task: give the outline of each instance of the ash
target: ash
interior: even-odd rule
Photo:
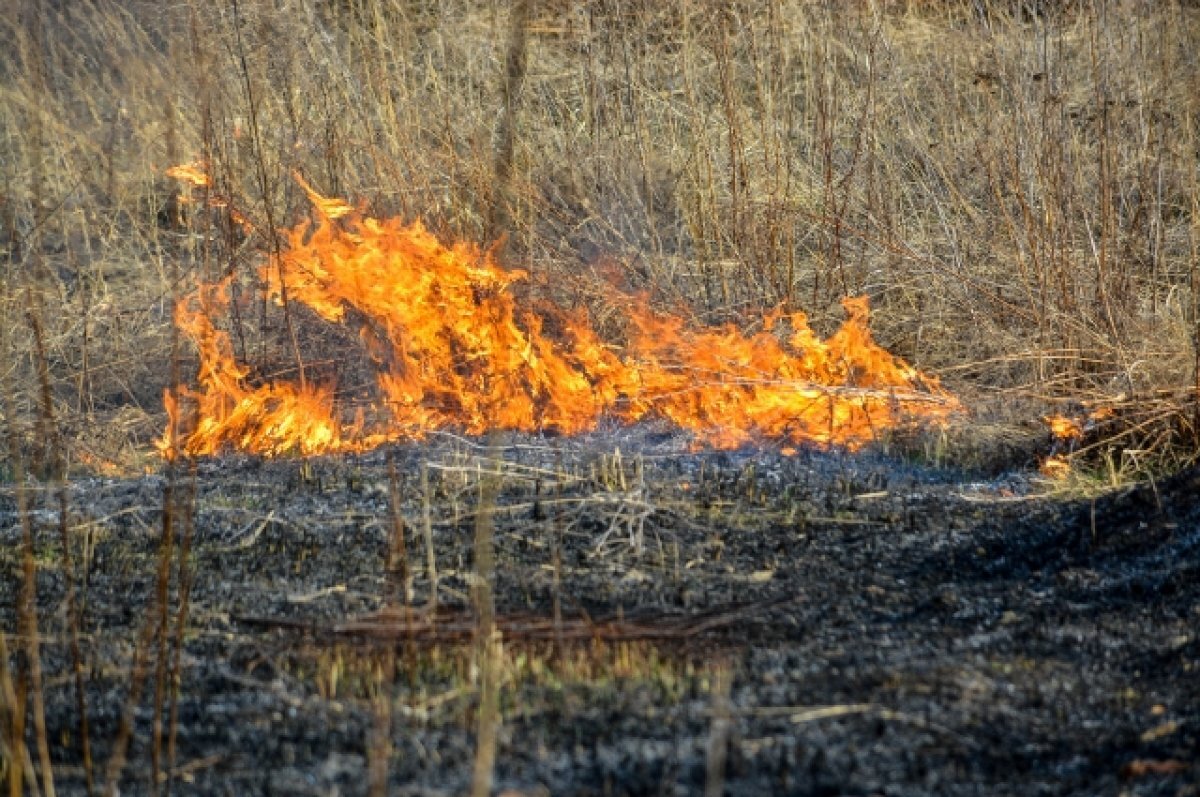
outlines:
[[[356,457],[268,462],[228,455],[137,479],[80,479],[67,485],[94,769],[101,780],[126,714],[133,727],[120,793],[150,793],[155,762],[178,794],[364,794],[385,773],[387,794],[456,795],[470,786],[480,685],[474,638],[474,538],[484,515],[495,547],[493,591],[502,650],[495,789],[506,794],[887,794],[1196,794],[1200,786],[1200,517],[1198,472],[1082,502],[1040,496],[1037,475],[1017,470],[990,477],[925,466],[877,452],[692,452],[684,436],[643,424],[562,440],[515,434],[488,441],[445,436]],[[60,794],[84,793],[56,495],[33,486],[29,520],[35,533],[47,720]],[[178,664],[176,705],[153,698],[157,644],[149,645],[140,699],[131,703],[131,663],[143,628],[156,617],[155,578],[162,549],[164,492],[171,484],[175,543],[191,528],[187,622]],[[0,490],[0,622],[15,629],[21,578],[21,527],[11,483]],[[171,654],[181,593],[177,558],[168,598]],[[494,504],[480,503],[487,478],[497,486]],[[153,745],[156,710],[163,730],[158,756]],[[405,556],[397,559],[394,532],[403,529]]]

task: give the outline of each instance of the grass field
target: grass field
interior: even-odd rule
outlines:
[[[259,385],[336,368],[350,334],[262,298],[259,267],[288,248],[286,233],[314,212],[304,184],[378,219],[419,220],[441,240],[482,246],[503,268],[525,271],[516,299],[586,313],[603,340],[621,338],[619,296],[637,293],[693,330],[729,323],[749,335],[763,331],[764,312],[803,312],[822,338],[838,329],[844,297],[867,296],[875,340],[958,395],[970,414],[904,450],[926,464],[1002,467],[1034,464],[1026,439],[1045,435],[1043,416],[1079,418],[1080,438],[1071,444],[1078,491],[1162,476],[1197,462],[1200,451],[1200,5],[1176,0],[824,0],[447,0],[0,0],[0,429],[6,437],[0,472],[19,518],[58,501],[64,553],[69,550],[66,476],[147,474],[163,468],[154,444],[167,424],[163,390],[196,382],[197,354],[172,323],[173,307],[197,285],[229,277],[234,297],[222,324]],[[5,642],[37,662],[35,527],[25,520],[20,634]],[[185,570],[170,559],[185,512],[174,472],[163,500],[164,554],[158,565],[159,606]],[[166,175],[177,164],[193,164],[207,179],[198,189]],[[147,622],[138,655],[167,640],[165,608],[161,625]],[[31,728],[41,747],[6,772],[28,772],[47,744],[44,729]],[[11,751],[25,732],[24,711],[9,720]],[[33,666],[16,683],[38,696],[40,675]]]
[[[43,414],[39,371],[48,383],[56,422],[85,459],[129,460],[161,426],[161,391],[172,380],[170,304],[196,280],[232,272],[252,283],[255,264],[309,208],[292,174],[301,173],[321,192],[361,203],[374,215],[421,219],[445,240],[502,241],[501,264],[526,270],[563,303],[586,305],[603,320],[606,283],[616,281],[699,323],[753,319],[762,308],[803,309],[826,334],[840,317],[839,299],[864,293],[872,300],[874,331],[885,347],[941,377],[977,407],[1036,418],[1040,401],[1108,401],[1129,416],[1122,429],[1145,427],[1123,449],[1177,448],[1190,442],[1197,356],[1198,180],[1196,171],[1200,12],[1189,4],[1149,2],[1041,3],[1018,2],[738,3],[563,2],[519,4],[299,1],[238,3],[12,2],[3,22],[0,195],[6,388],[18,434]],[[187,161],[207,164],[214,192],[231,200],[255,227],[249,237],[222,212],[185,204],[166,168]],[[249,310],[239,329],[251,348],[279,333],[263,315]]]

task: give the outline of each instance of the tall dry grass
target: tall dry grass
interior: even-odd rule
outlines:
[[[1177,3],[1136,0],[1031,4],[1027,2],[762,2],[567,0],[532,4],[521,94],[505,113],[508,6],[471,0],[265,0],[222,3],[11,0],[0,24],[0,137],[0,275],[10,304],[31,286],[41,318],[60,421],[77,459],[135,459],[157,427],[161,390],[168,380],[170,301],[178,282],[249,267],[305,209],[291,172],[301,171],[323,191],[364,201],[376,212],[421,217],[443,235],[482,240],[495,231],[495,208],[505,208],[506,260],[557,286],[564,301],[597,302],[594,279],[613,275],[702,320],[739,319],[747,309],[784,303],[832,325],[844,294],[870,294],[880,340],[963,391],[1003,391],[1004,399],[1147,395],[1195,389],[1200,192],[1196,177],[1200,10]],[[246,241],[221,213],[183,204],[163,169],[190,158],[207,160],[218,192],[236,198],[260,232]],[[18,426],[38,417],[36,350],[28,329],[15,329]],[[248,350],[286,335],[249,307],[238,326]]]

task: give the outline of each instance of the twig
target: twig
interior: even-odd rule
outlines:
[[[176,767],[178,726],[179,722],[178,706],[182,653],[189,612],[192,572],[190,562],[195,522],[196,469],[195,460],[189,460],[189,482],[184,504],[184,531],[179,554],[178,606],[175,620],[173,658],[170,672],[171,694],[169,713],[168,752],[168,774],[166,792],[169,797],[174,779],[178,773]]]
[[[428,611],[436,614],[438,602],[438,572],[436,555],[433,542],[432,519],[432,497],[430,491],[428,475],[428,464],[423,462],[420,471],[420,485],[422,496],[422,526],[426,550],[426,564],[428,577],[430,582],[428,604]]]
[[[411,606],[411,583],[408,560],[405,523],[401,511],[401,501],[399,491],[399,480],[396,469],[394,452],[389,452],[387,459],[390,539],[385,568],[388,585],[386,600],[396,602],[402,602],[405,607]]]
[[[706,757],[706,770],[705,797],[721,797],[724,793],[725,772],[728,749],[732,727],[732,721],[730,695],[732,680],[728,661],[718,661],[713,666],[711,673],[713,681],[711,696],[711,720]]]

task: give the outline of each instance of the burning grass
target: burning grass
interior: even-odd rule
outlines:
[[[286,233],[286,245],[258,270],[266,295],[286,310],[302,306],[330,324],[352,325],[373,364],[377,387],[374,405],[359,406],[353,424],[342,421],[348,410],[335,406],[335,386],[309,383],[298,351],[299,381],[252,383],[250,367],[238,361],[230,335],[215,325],[229,310],[229,280],[203,285],[176,306],[176,323],[200,351],[198,389],[179,388],[167,394],[168,430],[159,447],[167,455],[211,455],[228,448],[269,456],[367,450],[388,441],[422,439],[431,431],[450,428],[477,435],[493,430],[542,431],[569,434],[590,430],[606,415],[630,422],[649,416],[667,419],[709,445],[728,449],[754,440],[858,447],[906,420],[944,421],[962,408],[938,383],[877,346],[868,330],[866,297],[844,300],[848,321],[825,342],[816,337],[803,313],[773,313],[762,319],[763,332],[748,336],[734,326],[693,329],[680,318],[650,309],[647,298],[612,294],[610,305],[624,307],[625,346],[618,350],[600,340],[584,312],[567,313],[548,304],[519,308],[512,286],[526,275],[497,267],[490,254],[466,244],[443,245],[419,223],[375,219],[317,193],[301,180],[318,218],[314,229],[305,221]],[[193,169],[172,171],[202,188],[209,180]],[[786,344],[779,341],[777,325],[788,329]],[[557,340],[543,332],[548,326],[560,330]]]

